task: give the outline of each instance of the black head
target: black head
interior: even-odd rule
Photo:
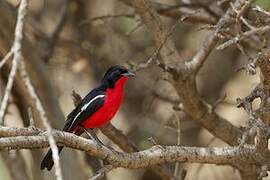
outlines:
[[[106,83],[111,87],[113,88],[115,83],[122,77],[130,77],[134,76],[134,73],[133,73],[125,67],[124,66],[116,65],[108,69],[104,76],[102,80],[102,83]]]

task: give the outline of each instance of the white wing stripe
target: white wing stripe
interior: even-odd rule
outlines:
[[[95,100],[99,98],[102,98],[106,95],[99,95],[97,96],[92,99],[86,104],[81,108],[81,112],[82,111],[86,110],[89,105]]]
[[[69,126],[72,127],[74,123],[80,114],[87,109],[87,108],[91,103],[97,99],[105,97],[105,95],[99,95],[97,96],[92,99],[86,104],[82,107],[80,112],[77,114],[73,120],[71,125]]]

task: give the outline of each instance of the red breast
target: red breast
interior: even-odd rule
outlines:
[[[121,77],[115,84],[114,88],[112,89],[108,88],[106,91],[106,96],[104,104],[100,109],[91,116],[85,121],[84,120],[83,126],[86,128],[95,128],[99,127],[103,125],[112,119],[117,112],[119,108],[123,98],[124,94],[123,88],[128,78],[126,77]]]

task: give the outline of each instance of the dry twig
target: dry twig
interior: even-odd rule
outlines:
[[[227,41],[220,45],[215,49],[219,50],[222,50],[234,44],[236,44],[245,39],[252,36],[252,35],[256,34],[260,34],[264,33],[268,31],[270,31],[270,26],[268,25],[263,27],[257,28],[253,28],[253,29],[242,34],[240,34],[236,37],[234,37],[234,38]]]
[[[106,165],[100,169],[97,174],[96,174],[88,180],[97,180],[101,179],[106,175],[104,174],[114,169],[114,167],[110,165]]]
[[[2,68],[7,61],[8,60],[10,59],[13,53],[13,52],[12,48],[5,56],[0,63],[0,70]]]
[[[265,10],[259,6],[256,6],[252,9],[254,10],[265,14],[269,16],[270,16],[270,12]]]
[[[0,124],[3,124],[4,118],[4,117],[8,103],[9,98],[14,81],[15,76],[17,71],[19,61],[22,59],[22,55],[21,51],[22,47],[23,31],[23,27],[27,11],[28,1],[26,0],[21,0],[18,12],[17,21],[15,29],[15,35],[14,42],[10,51],[5,57],[4,60],[9,58],[9,53],[11,57],[12,53],[13,55],[12,65],[11,69],[6,87],[3,99],[2,100],[0,110]]]
[[[95,22],[93,21],[102,20],[113,18],[133,18],[137,15],[134,13],[126,13],[124,14],[110,14],[94,17],[92,17],[84,20],[79,23],[79,26],[86,25],[84,24]]]
[[[46,114],[42,104],[32,84],[28,74],[25,69],[25,66],[23,61],[21,62],[20,73],[21,77],[32,99],[38,111],[43,124],[45,127],[47,133],[46,135],[48,139],[50,146],[52,150],[52,154],[55,165],[55,173],[57,180],[62,180],[62,174],[60,164],[60,162],[58,150],[55,139],[54,140],[53,134],[52,136],[53,131],[46,116]]]

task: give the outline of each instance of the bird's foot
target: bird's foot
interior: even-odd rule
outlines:
[[[81,127],[84,131],[90,138],[96,142],[99,147],[100,148],[104,146],[105,146],[103,142],[100,140],[99,139],[93,129],[86,129],[83,127]]]

